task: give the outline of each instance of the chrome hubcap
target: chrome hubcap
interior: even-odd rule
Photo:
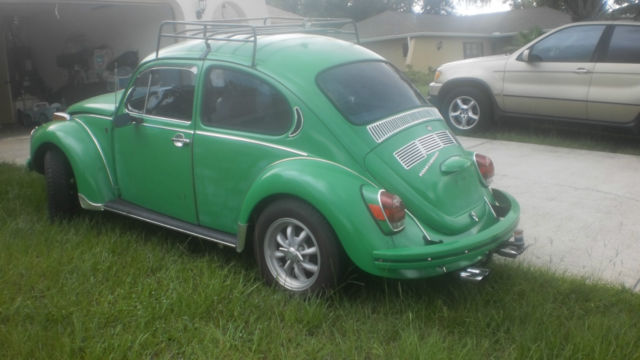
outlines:
[[[480,116],[480,108],[477,102],[473,98],[466,96],[459,96],[450,103],[449,109],[449,117],[453,125],[459,129],[465,130],[473,128],[478,123]]]
[[[279,219],[271,224],[266,233],[265,238],[264,254],[269,271],[280,284],[289,290],[298,291],[306,290],[314,284],[319,274],[320,262],[319,250],[314,236],[304,224],[297,220],[289,218]]]

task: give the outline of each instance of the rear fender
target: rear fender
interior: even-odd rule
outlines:
[[[380,249],[392,246],[392,237],[383,234],[373,219],[364,201],[361,190],[363,184],[378,188],[368,180],[349,169],[338,164],[316,158],[294,158],[274,163],[257,178],[244,200],[239,219],[239,224],[250,224],[270,202],[283,197],[295,197],[308,203],[321,213],[332,227],[347,254],[354,263],[364,270],[370,269],[372,262],[372,253],[374,249]],[[253,234],[245,235],[250,238]]]
[[[78,120],[61,121],[51,122],[36,129],[31,138],[31,151],[29,163],[30,168],[41,173],[44,173],[44,156],[49,149],[57,148],[66,156],[73,170],[79,194],[91,204],[102,204],[116,197],[114,177],[108,166],[105,151],[98,142],[88,127]]]

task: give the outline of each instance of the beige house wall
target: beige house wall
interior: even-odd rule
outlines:
[[[479,38],[425,37],[421,37],[412,39],[413,55],[409,62],[413,69],[426,72],[430,70],[434,70],[439,66],[447,62],[464,59],[464,42],[482,43],[483,52],[482,55],[491,55],[491,43],[487,40]]]
[[[398,39],[393,39],[377,41],[363,44],[364,46],[382,56],[385,58],[397,67],[402,70],[406,70],[406,59],[403,55],[403,43],[407,43],[406,38],[400,38]]]
[[[481,42],[483,47],[483,51],[482,55],[489,55],[493,54],[492,44],[488,39],[476,38],[454,37],[418,37],[410,39],[410,46],[407,58],[403,56],[402,46],[407,40],[405,38],[382,40],[373,42],[365,43],[364,46],[384,57],[401,70],[407,70],[409,66],[414,70],[426,72],[430,70],[434,70],[439,66],[447,62],[464,59],[464,42]]]

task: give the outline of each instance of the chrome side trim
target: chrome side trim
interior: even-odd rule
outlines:
[[[367,126],[368,131],[374,140],[379,143],[398,132],[415,124],[441,118],[439,112],[434,108],[419,108],[384,119]]]
[[[76,113],[78,114],[74,114],[73,117],[84,116],[89,116],[103,119],[108,120],[113,120],[113,117],[88,113]]]
[[[155,221],[145,217],[110,208],[107,208],[106,210],[122,215],[143,221],[166,228],[186,234],[211,241],[221,245],[232,247],[236,246],[235,244],[231,244],[222,240],[200,234],[190,231],[174,226],[169,225],[161,222]]]
[[[194,131],[190,129],[184,129],[171,127],[153,124],[148,124],[150,123],[143,122],[142,124],[132,126],[141,126],[154,128],[179,132],[182,132],[192,134],[194,133]]]
[[[302,159],[322,162],[330,164],[336,166],[345,170],[367,182],[369,184],[375,187],[380,187],[374,183],[370,180],[364,177],[360,174],[340,164],[327,160],[318,158],[300,157],[291,157],[293,158],[282,159],[270,164],[270,166],[293,160],[297,160]]]
[[[248,233],[248,224],[240,224],[239,222],[238,227],[237,239],[236,250],[238,252],[242,252],[244,249],[246,245]]]
[[[282,146],[260,141],[241,137],[210,132],[202,131],[196,131],[196,134],[212,137],[225,139],[244,142],[271,148],[293,153],[297,155],[303,156],[307,156],[309,155],[305,152],[290,148]]]
[[[98,150],[101,157],[112,187],[115,188],[115,183],[113,179],[113,177],[109,168],[104,154],[97,140],[94,136],[93,134],[87,126],[81,121],[74,117],[73,120],[77,122],[85,129],[92,139],[95,145]]]
[[[78,196],[79,202],[82,208],[86,210],[97,211],[103,211],[104,209],[103,204],[94,203],[88,200],[84,195],[79,193]]]
[[[293,130],[289,135],[289,137],[294,137],[300,133],[304,125],[304,119],[302,113],[302,112],[299,107],[295,107],[294,109],[295,117],[295,125]]]

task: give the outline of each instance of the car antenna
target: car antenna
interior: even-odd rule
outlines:
[[[117,93],[119,89],[118,88],[118,64],[117,60],[114,64],[114,109],[114,113],[115,113],[117,106]]]

